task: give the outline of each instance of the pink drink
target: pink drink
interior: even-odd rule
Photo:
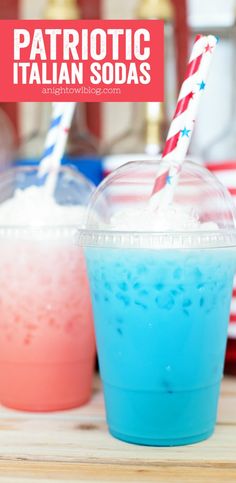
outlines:
[[[60,228],[58,239],[36,240],[0,240],[0,282],[1,286],[0,307],[0,402],[7,406],[24,410],[41,411],[57,410],[79,406],[90,398],[92,375],[94,366],[95,348],[89,292],[84,260],[81,251],[66,240],[60,240]]]
[[[13,408],[32,411],[48,411],[66,409],[79,406],[90,398],[95,355],[95,345],[89,291],[84,260],[81,250],[75,246],[75,232],[82,224],[86,205],[93,188],[86,178],[69,168],[61,168],[57,174],[54,192],[48,192],[36,168],[20,168],[9,170],[0,176],[0,376],[0,403]]]

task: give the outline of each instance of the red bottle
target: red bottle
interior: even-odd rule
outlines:
[[[229,328],[229,332],[227,346],[225,365],[225,373],[227,374],[236,375],[236,287],[234,287],[233,294],[231,309],[230,323]],[[235,280],[235,286],[236,284],[236,278]]]
[[[228,339],[226,356],[225,365],[225,374],[235,375],[236,377],[236,338],[230,338]]]

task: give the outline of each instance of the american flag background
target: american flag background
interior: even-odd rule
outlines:
[[[236,207],[236,162],[230,161],[229,162],[225,161],[226,162],[214,164],[210,162],[207,167],[211,170],[211,172],[215,174],[224,186],[226,186],[233,198],[235,202]],[[229,336],[236,339],[236,277],[234,283],[233,295],[232,299],[230,321],[229,332]]]

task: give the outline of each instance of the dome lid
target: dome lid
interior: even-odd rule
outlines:
[[[87,212],[86,228],[80,235],[81,243],[86,246],[110,246],[162,248],[200,248],[232,246],[236,246],[236,209],[229,193],[214,175],[201,165],[186,161],[180,173],[179,180],[174,192],[173,204],[163,207],[151,208],[149,201],[152,193],[154,182],[158,168],[158,162],[141,161],[128,163],[117,169],[102,182],[92,195]]]

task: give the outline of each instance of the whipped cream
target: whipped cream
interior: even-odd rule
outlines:
[[[119,231],[137,231],[164,232],[187,231],[194,231],[198,230],[209,231],[214,231],[218,230],[218,226],[213,222],[200,223],[198,216],[191,211],[185,210],[184,208],[176,204],[164,208],[166,209],[153,211],[150,209],[132,209],[120,212],[112,216],[110,222],[109,229]]]
[[[78,226],[82,226],[86,211],[85,207],[77,205],[61,205],[57,203],[53,196],[47,193],[47,191],[41,187],[33,186],[23,190],[19,189],[15,191],[14,197],[7,200],[0,205],[0,226],[31,226],[35,227],[46,226],[70,226],[74,225]]]

